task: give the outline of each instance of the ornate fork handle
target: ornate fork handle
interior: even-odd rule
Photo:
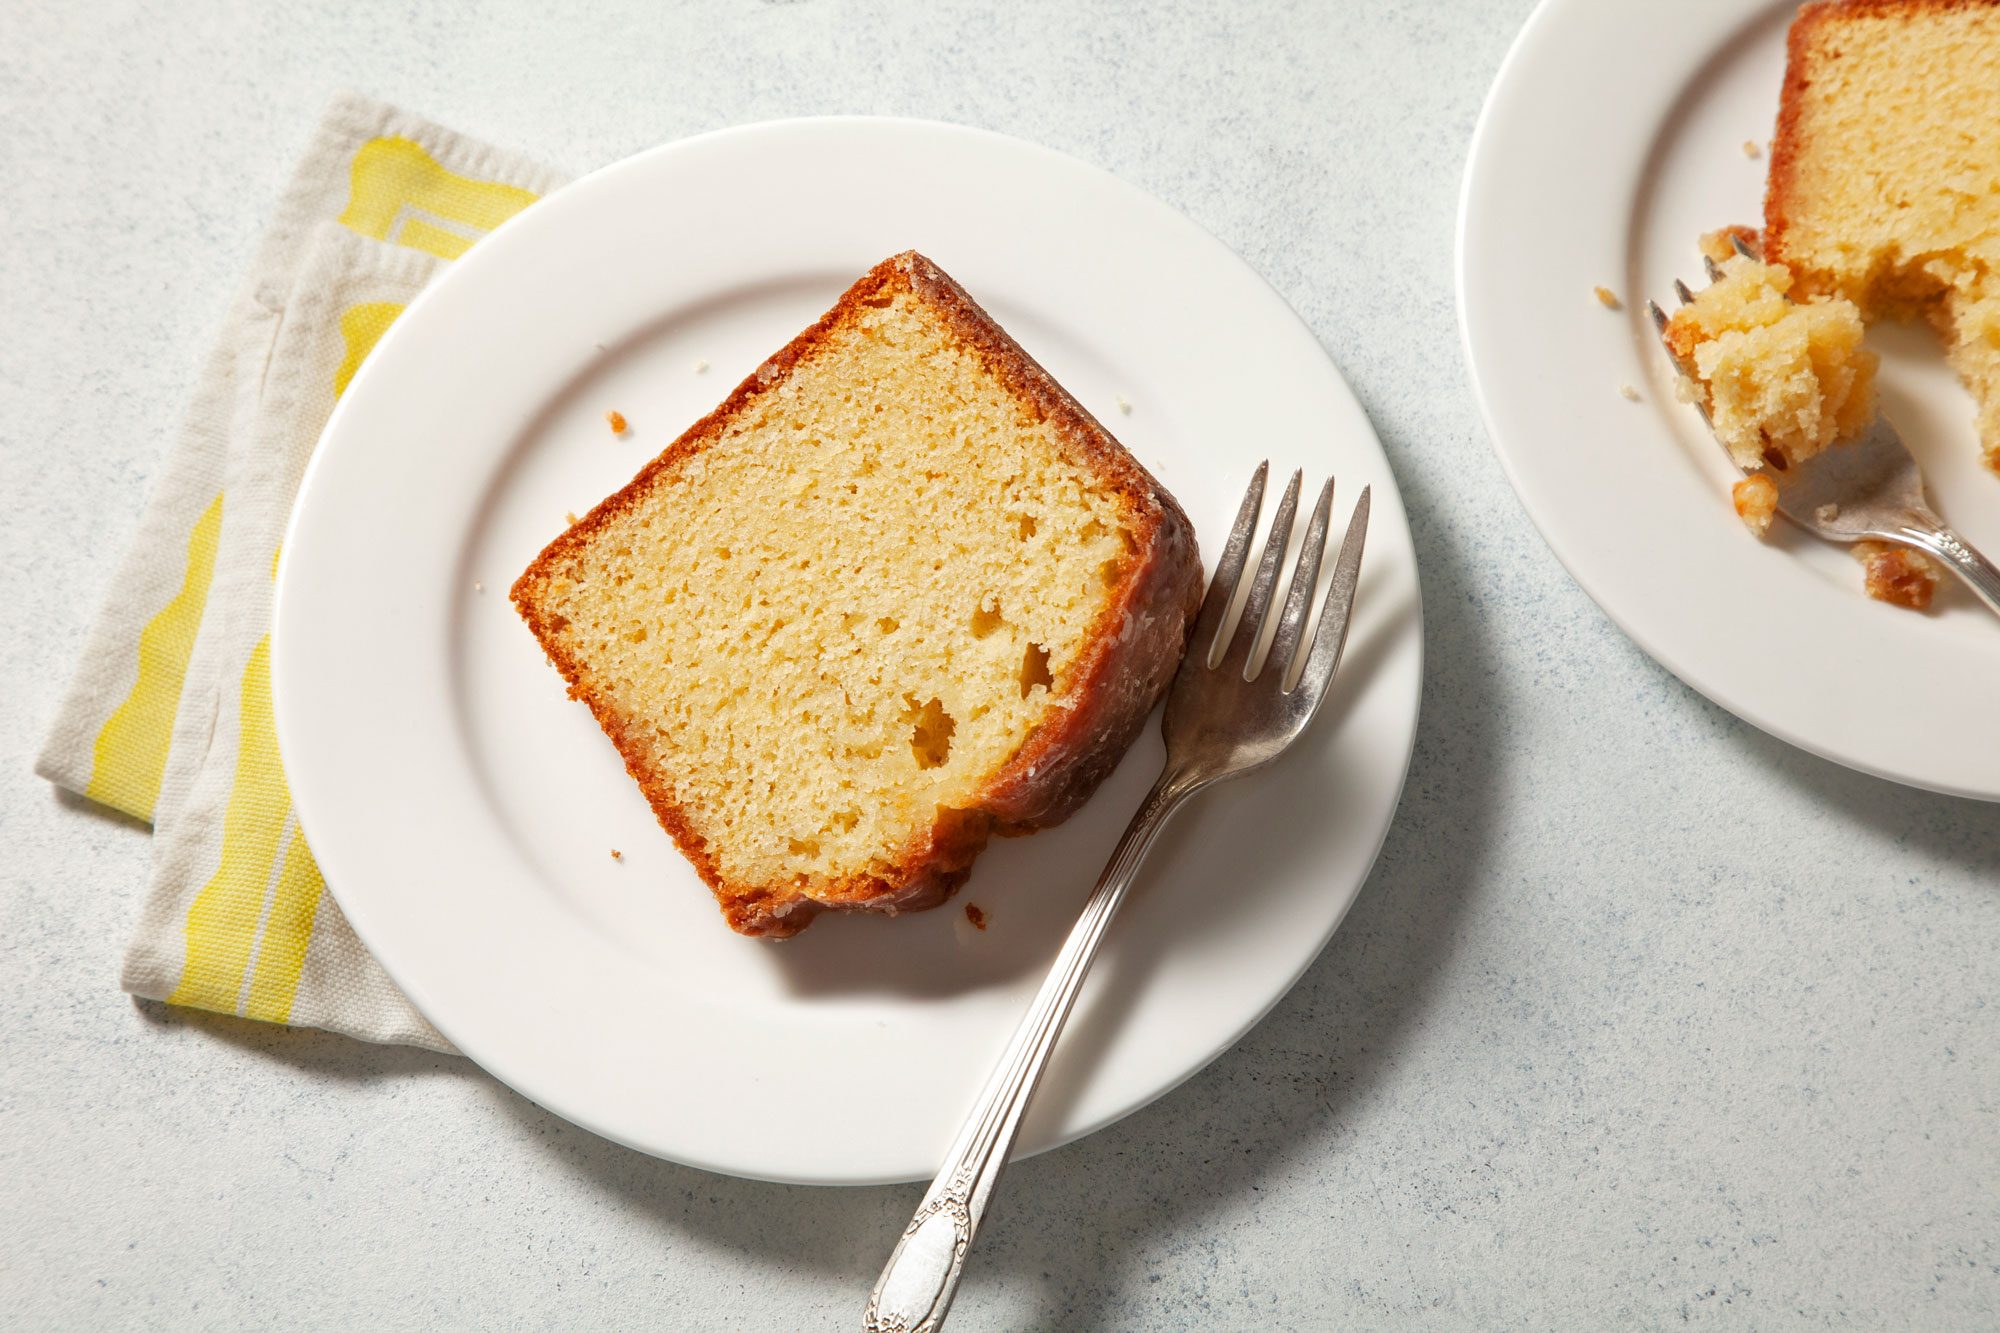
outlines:
[[[942,1324],[962,1273],[965,1256],[1018,1134],[1026,1110],[1108,926],[1136,876],[1136,872],[1167,819],[1204,783],[1167,771],[1153,787],[1126,830],[1044,982],[970,1114],[966,1124],[877,1281],[866,1310],[864,1327],[872,1333],[930,1333]]]
[[[1928,516],[1927,524],[1907,523],[1898,534],[1898,539],[1933,556],[1971,588],[1996,615],[2000,615],[2000,569],[1942,522]]]

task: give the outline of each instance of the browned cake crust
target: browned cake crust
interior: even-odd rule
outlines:
[[[825,315],[743,381],[720,406],[690,428],[627,484],[550,543],[513,585],[510,597],[577,699],[589,706],[648,799],[660,823],[714,893],[730,926],[743,934],[782,938],[799,932],[823,909],[903,912],[936,906],[962,884],[990,836],[1029,832],[1061,822],[1077,809],[1115,766],[1171,680],[1202,593],[1201,565],[1192,526],[1170,494],[952,279],[923,255],[911,250],[883,261],[853,285]],[[1074,702],[1036,732],[964,809],[945,810],[879,873],[815,884],[811,898],[792,887],[732,882],[686,817],[668,781],[646,766],[641,739],[622,736],[623,723],[607,701],[591,693],[543,603],[547,582],[591,537],[685,460],[711,446],[755,397],[771,391],[859,310],[887,303],[903,291],[918,295],[1036,418],[1051,425],[1076,462],[1129,502],[1138,549],[1076,661],[1053,685],[1052,694]]]
[[[1838,58],[1839,51],[1831,45],[1838,24],[1851,18],[1907,16],[1994,7],[2000,0],[1818,0],[1801,6],[1788,32],[1786,69],[1766,185],[1764,257],[1769,261],[1795,265],[1797,257],[1788,255],[1788,241],[1796,210],[1797,173],[1805,142],[1805,115],[1815,52],[1825,46],[1829,55]],[[1795,274],[1814,295],[1814,275],[1794,268]]]

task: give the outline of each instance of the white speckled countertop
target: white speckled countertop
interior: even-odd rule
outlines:
[[[53,794],[28,767],[207,344],[282,181],[329,91],[349,85],[575,170],[715,126],[800,113],[869,111],[961,120],[1034,139],[1106,166],[1185,210],[1245,256],[1307,317],[1370,411],[1405,488],[1423,567],[1429,657],[1424,714],[1402,810],[1359,906],[1306,980],[1236,1049],[1175,1093],[1108,1131],[1015,1168],[978,1247],[953,1329],[1806,1326],[1995,1328],[2000,1314],[2000,809],[1894,787],[1796,752],[1709,705],[1636,650],[1575,587],[1536,537],[1488,449],[1460,360],[1450,266],[1457,188],[1475,112],[1529,0],[1322,6],[1258,3],[1170,13],[1137,4],[879,7],[846,2],[171,5],[10,5],[0,49],[0,497],[0,931],[0,1307],[16,1327],[848,1328],[917,1189],[820,1190],[738,1182],[633,1155],[543,1114],[462,1061],[134,1004],[115,986],[149,851],[142,831]]]

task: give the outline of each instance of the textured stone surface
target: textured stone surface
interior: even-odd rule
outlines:
[[[1425,581],[1430,678],[1410,787],[1377,871],[1342,933],[1293,994],[1236,1049],[1171,1096],[1108,1131],[1014,1169],[978,1250],[953,1329],[1738,1326],[1994,1327],[2000,1310],[2000,811],[1854,775],[1771,740],[1706,703],[1633,648],[1569,580],[1532,531],[1486,444],[1460,363],[1450,268],[1457,185],[1477,106],[1528,1],[1317,6],[1258,3],[1173,13],[1135,5],[646,4],[166,6],[115,1],[9,7],[0,49],[0,497],[0,924],[5,940],[0,1072],[0,1303],[21,1326],[116,1327],[849,1327],[915,1189],[805,1190],[727,1180],[636,1156],[554,1120],[459,1061],[133,1005],[114,984],[147,860],[143,834],[52,795],[27,766],[231,287],[326,93],[350,85],[578,170],[687,133],[778,115],[857,110],[959,119],[1035,139],[1114,169],[1213,228],[1291,299],[1342,366],[1383,436],[1411,506]]]

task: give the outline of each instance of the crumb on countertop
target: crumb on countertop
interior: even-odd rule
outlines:
[[[612,410],[605,413],[605,418],[613,433],[621,436],[625,434],[628,428],[628,423],[625,417],[619,411]]]
[[[975,904],[968,902],[965,906],[964,910],[967,920],[976,928],[982,931],[987,929],[987,917],[985,912]]]
[[[1608,309],[1617,310],[1622,308],[1622,303],[1616,294],[1606,286],[1598,285],[1593,288],[1594,294],[1598,302]]]
[[[1622,397],[1629,401],[1636,402],[1640,401],[1641,396],[1638,390],[1631,384],[1622,384],[1619,391]]]

